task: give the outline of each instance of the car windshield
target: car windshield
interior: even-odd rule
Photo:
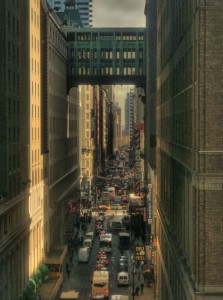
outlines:
[[[106,284],[106,282],[97,282],[93,284],[95,285],[93,286],[98,287],[104,287]]]

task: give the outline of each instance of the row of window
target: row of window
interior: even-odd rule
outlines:
[[[39,83],[33,82],[32,80],[31,86],[31,90],[32,96],[39,97],[40,95],[40,88]]]
[[[18,227],[18,226],[22,220],[24,221],[26,211],[25,210],[25,203],[22,202],[16,205],[0,217],[0,240],[5,236],[11,233],[12,230]]]
[[[60,32],[59,31],[52,29],[54,28],[49,27],[49,40],[55,45],[56,49],[61,51],[65,57],[67,54],[67,44],[64,38]]]
[[[40,139],[40,128],[38,127],[32,127],[32,141],[35,141]]]
[[[11,87],[14,91],[16,88],[19,89],[19,74],[16,73],[16,72],[9,69],[8,70],[8,82],[9,92],[11,89]]]
[[[40,47],[39,40],[35,37],[32,35],[31,36],[31,44],[32,50],[33,48],[35,52],[40,53]]]
[[[40,107],[41,106],[37,105],[32,104],[32,118],[39,118],[40,116]]]
[[[20,157],[19,153],[17,154],[13,154],[8,156],[8,163],[9,171],[13,171],[17,169],[19,169],[20,165]]]
[[[32,58],[31,68],[32,72],[33,73],[39,75],[40,75],[40,69],[39,64],[40,66],[39,62]]]
[[[96,50],[98,49],[94,49],[91,53],[91,49],[83,49],[79,48],[78,51],[78,58],[79,60],[84,59],[90,59],[90,58],[94,59],[98,59],[99,56],[102,59],[114,59],[112,58],[119,59],[123,58],[126,59],[136,59],[137,55],[136,51],[132,49],[128,49],[121,51],[116,50],[112,51],[111,49],[100,49],[100,51]],[[139,59],[143,59],[143,51],[141,48],[138,53],[138,57]],[[70,57],[73,58],[74,58],[74,49],[71,49],[70,53]]]
[[[35,150],[32,150],[32,163],[40,162],[39,161],[40,157],[40,153],[39,149]]]
[[[90,32],[89,34],[85,33],[86,34],[81,33],[77,33],[77,41],[83,41],[100,40],[113,40],[122,41],[120,40],[127,41],[143,41],[144,39],[144,34],[140,35],[132,34],[134,35],[128,34],[122,34],[124,35],[118,34],[98,34],[94,34],[91,36]]]
[[[35,25],[39,30],[40,27],[40,22],[39,15],[31,6],[31,23]]]
[[[93,69],[93,73],[94,75],[136,75],[136,71],[135,67],[127,67],[121,68],[117,67],[115,71],[117,72],[114,72],[114,69],[111,67],[101,67],[99,71],[98,67],[94,67]],[[88,67],[79,67],[78,70],[78,74],[81,75],[90,75],[90,68]],[[143,75],[143,69],[141,66],[139,69],[139,75]],[[72,68],[71,71],[72,75],[74,75],[74,68]],[[123,70],[122,74],[121,74],[120,70],[122,70],[123,68]]]
[[[32,186],[34,186],[38,184],[42,179],[43,171],[39,169],[41,168],[38,167],[34,169],[32,169],[32,179],[31,177]]]
[[[11,142],[14,143],[19,142],[20,134],[20,128],[18,127],[14,127],[16,126],[12,127],[14,128],[8,127],[8,140],[11,144]]]
[[[16,17],[12,15],[12,12],[8,12],[8,29],[7,27],[8,32],[11,32],[14,37],[16,32],[17,35],[17,39],[19,36],[19,21],[14,18]]]

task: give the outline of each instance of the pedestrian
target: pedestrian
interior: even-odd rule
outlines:
[[[70,273],[70,269],[67,269],[67,274],[69,279]]]
[[[142,295],[143,293],[144,285],[143,281],[140,285],[141,293]]]
[[[139,295],[139,291],[140,289],[138,285],[135,290],[135,295],[138,296]]]

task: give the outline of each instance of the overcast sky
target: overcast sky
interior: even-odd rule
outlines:
[[[144,12],[145,4],[146,0],[93,0],[93,27],[145,27],[145,19]],[[130,86],[115,86],[115,100],[118,102],[122,109],[122,122],[124,125],[124,101],[126,97],[126,93],[130,90]]]
[[[93,0],[93,26],[96,27],[145,27],[145,18],[144,14],[145,0]]]

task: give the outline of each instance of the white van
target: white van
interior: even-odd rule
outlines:
[[[129,284],[129,276],[128,272],[119,272],[117,276],[118,285],[128,286]]]
[[[91,232],[87,232],[85,236],[85,239],[91,239],[92,243],[94,238],[94,233],[92,230]]]
[[[79,253],[78,256],[79,262],[88,262],[89,258],[90,252],[88,247],[83,247],[79,249]]]
[[[83,247],[88,247],[90,250],[92,247],[92,240],[88,238],[86,238],[83,243]]]

